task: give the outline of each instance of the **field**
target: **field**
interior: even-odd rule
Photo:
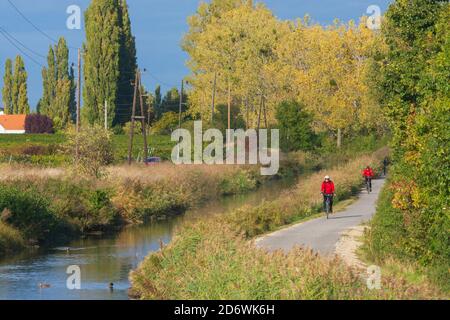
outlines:
[[[26,134],[24,135],[0,135],[0,162],[6,162],[30,164],[45,166],[61,166],[70,162],[70,157],[64,154],[61,147],[67,139],[63,134],[46,135],[38,134]],[[170,158],[171,151],[175,143],[170,141],[170,136],[151,135],[148,139],[149,149],[150,156],[158,156],[165,160]],[[119,164],[125,162],[128,156],[128,150],[129,136],[125,135],[115,135],[113,139],[115,163]],[[133,158],[142,157],[143,137],[136,134],[133,145]]]

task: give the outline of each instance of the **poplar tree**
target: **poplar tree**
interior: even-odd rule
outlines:
[[[30,109],[28,101],[27,92],[27,75],[22,57],[18,55],[15,60],[14,71],[12,85],[12,92],[11,97],[12,105],[11,110],[12,108],[12,114],[25,114],[29,113]]]
[[[85,20],[86,40],[84,44],[84,86],[83,95],[84,101],[83,112],[83,116],[89,124],[103,124],[104,120],[104,108],[105,100],[108,104],[108,123],[111,127],[115,116],[118,93],[118,85],[120,81],[120,63],[119,63],[121,36],[121,28],[119,22],[119,4],[118,0],[93,0],[85,13]]]
[[[27,90],[27,86],[26,82],[24,82],[20,84],[18,96],[17,100],[18,102],[18,114],[28,114],[30,113],[30,109],[28,101]]]
[[[85,82],[83,95],[85,107],[83,113],[87,121],[91,124],[104,122],[104,104],[108,102],[108,117],[109,127],[118,124],[122,125],[130,121],[133,96],[133,90],[132,81],[134,81],[137,67],[135,39],[132,34],[128,6],[125,0],[93,0],[85,15],[86,31],[84,72]],[[101,42],[102,46],[98,47]]]
[[[51,112],[50,109],[55,94],[56,82],[55,54],[52,46],[50,46],[47,57],[47,62],[48,66],[42,70],[43,86],[43,96],[40,102],[39,107],[39,112],[44,115],[50,115]]]
[[[12,86],[13,82],[12,67],[12,63],[11,59],[7,59],[5,63],[5,72],[3,80],[4,80],[4,85],[2,91],[2,97],[4,109],[4,114],[8,114],[12,112]]]
[[[71,68],[69,73],[69,52],[65,38],[61,37],[55,47],[50,47],[48,55],[48,67],[43,69],[42,73],[43,81],[43,89],[44,93],[39,105],[39,112],[50,117],[53,121],[54,125],[56,129],[64,129],[73,117],[73,112],[75,100],[73,69]]]
[[[121,29],[120,42],[119,62],[120,74],[118,86],[118,100],[116,112],[116,117],[114,121],[114,125],[118,124],[122,125],[131,120],[131,112],[133,97],[133,88],[131,83],[135,78],[135,74],[137,66],[135,40],[131,30],[131,23],[129,15],[128,6],[126,0],[119,0],[119,6],[118,10],[119,20],[119,25]]]

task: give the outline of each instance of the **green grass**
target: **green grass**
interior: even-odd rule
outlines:
[[[20,232],[16,229],[0,221],[0,255],[5,254],[17,252],[25,247],[25,242]]]
[[[62,154],[60,146],[66,141],[66,137],[62,134],[47,135],[39,134],[25,134],[23,135],[0,135],[0,162],[26,163],[30,164],[46,166],[60,166],[69,163],[70,159],[68,156]],[[171,136],[165,136],[153,135],[148,137],[148,141],[150,156],[158,156],[165,160],[170,159],[172,149],[175,143],[171,141]],[[113,138],[113,150],[116,163],[121,163],[127,160],[128,155],[129,135],[115,135]],[[142,159],[143,153],[143,139],[142,135],[136,135],[133,144],[133,158],[135,159],[140,156]]]

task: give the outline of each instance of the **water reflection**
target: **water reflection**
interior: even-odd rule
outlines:
[[[276,181],[268,184],[251,194],[225,198],[211,202],[204,206],[191,210],[184,215],[146,225],[129,227],[125,228],[116,235],[104,237],[91,237],[74,241],[65,247],[59,247],[48,250],[36,250],[28,252],[0,261],[0,299],[49,299],[53,300],[66,299],[126,299],[129,286],[128,275],[144,258],[150,252],[158,250],[160,246],[160,241],[167,244],[171,239],[178,225],[185,219],[191,219],[214,213],[222,213],[245,204],[256,205],[264,199],[274,199],[288,186],[294,181]],[[78,265],[81,270],[81,290],[69,290],[66,285],[67,277],[66,270],[71,265]],[[39,283],[50,284],[49,288],[40,288]],[[110,283],[114,283],[114,290],[110,289]]]

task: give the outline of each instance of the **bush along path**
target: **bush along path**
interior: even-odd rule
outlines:
[[[330,255],[334,253],[336,245],[341,237],[342,233],[349,229],[357,226],[371,219],[376,210],[376,203],[381,189],[384,184],[384,179],[378,179],[372,181],[373,189],[369,195],[366,191],[362,191],[358,200],[343,211],[338,213],[332,214],[328,220],[325,216],[302,223],[294,225],[267,235],[256,240],[257,246],[273,251],[280,249],[287,251],[291,250],[295,246],[303,246],[311,249],[323,255]]]

